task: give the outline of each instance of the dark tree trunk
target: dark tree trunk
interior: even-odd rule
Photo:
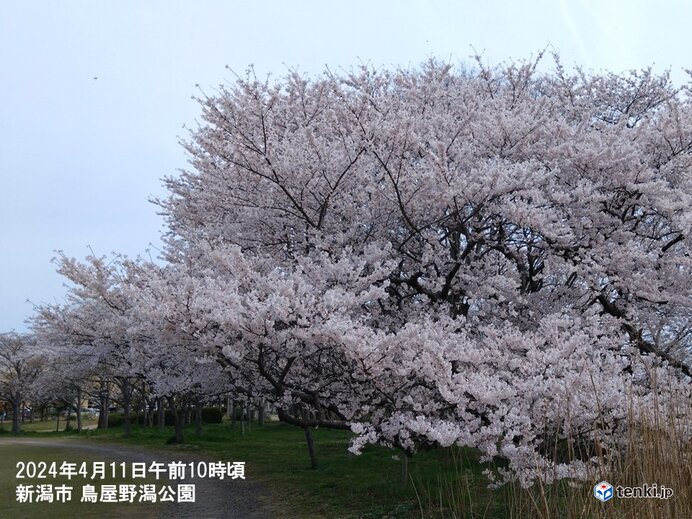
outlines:
[[[124,426],[123,436],[126,438],[130,437],[131,431],[131,407],[132,387],[127,379],[123,378],[121,382],[121,389],[123,400],[124,421],[123,428]]]
[[[350,424],[345,420],[336,418],[336,420],[323,417],[321,413],[315,413],[305,409],[299,405],[291,405],[288,411],[280,407],[277,409],[279,420],[283,422],[301,427],[304,431],[311,460],[311,464],[312,468],[317,468],[317,463],[315,453],[313,437],[313,428],[321,426],[332,429],[339,429],[350,430]]]
[[[147,407],[148,411],[147,416],[146,426],[150,428],[153,428],[154,424],[154,415],[156,408],[156,399],[152,399]]]
[[[253,405],[250,401],[247,406],[247,413],[248,431],[250,432],[251,430],[252,422],[254,419],[254,407]]]
[[[77,427],[77,431],[81,433],[82,431],[82,417],[81,410],[82,392],[81,387],[77,387],[77,402],[76,411]]]
[[[99,392],[99,407],[98,429],[108,429],[108,416],[110,403],[109,392],[108,384],[102,381],[102,386]]]
[[[184,425],[188,425],[192,423],[192,407],[189,402],[186,401],[184,405]]]
[[[175,443],[184,443],[183,428],[183,420],[182,411],[177,408],[174,397],[170,396],[167,399],[171,413],[173,414],[174,420],[175,437],[174,440]]]
[[[18,398],[11,402],[13,409],[12,426],[11,430],[12,434],[20,434],[21,422],[20,418],[21,416],[21,406],[20,399]]]
[[[66,431],[69,430],[70,426],[71,418],[71,407],[68,403],[67,408],[67,413],[65,429]]]
[[[412,455],[407,451],[402,449],[401,464],[400,482],[402,486],[406,486],[408,484],[409,476],[409,462]]]
[[[196,435],[199,436],[202,434],[202,404],[200,400],[195,400],[195,415]]]
[[[246,403],[245,401],[241,401],[240,406],[240,413],[241,435],[244,436],[245,432],[245,415]]]
[[[159,397],[157,402],[158,410],[158,423],[160,431],[164,431],[165,427],[165,401],[164,397]]]
[[[266,415],[266,406],[265,402],[262,398],[259,403],[258,412],[258,424],[259,426],[263,426],[265,421]]]
[[[313,427],[305,427],[303,428],[305,436],[309,454],[310,457],[311,469],[317,469],[317,460],[315,450],[313,434]]]

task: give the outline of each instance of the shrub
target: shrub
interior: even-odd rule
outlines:
[[[166,409],[164,413],[164,425],[169,426],[173,426],[175,422],[175,418],[172,412]],[[154,411],[153,422],[155,426],[159,426],[159,413]]]
[[[108,426],[109,428],[122,426],[124,423],[124,414],[122,413],[109,413],[108,418]]]
[[[124,425],[124,413],[120,412],[113,412],[108,414],[108,427],[119,427]],[[139,424],[143,423],[144,417],[143,413],[130,413],[130,422],[132,425]]]
[[[222,423],[223,416],[223,412],[220,408],[216,407],[203,407],[201,415],[202,422],[207,423]]]

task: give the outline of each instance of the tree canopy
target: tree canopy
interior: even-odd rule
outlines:
[[[200,96],[203,121],[184,144],[191,168],[164,180],[171,196],[157,201],[168,223],[163,268],[143,261],[89,259],[91,265],[60,258],[61,270],[75,285],[69,305],[42,308],[36,329],[81,337],[89,344],[119,346],[146,376],[173,381],[164,392],[210,379],[209,365],[215,365],[233,392],[274,402],[282,420],[304,426],[348,427],[357,434],[352,450],[377,441],[412,452],[426,446],[459,444],[479,448],[489,460],[500,456],[510,462],[504,477],[555,479],[580,476],[591,461],[587,451],[568,462],[554,458],[553,447],[569,435],[617,450],[631,405],[644,415],[647,402],[664,391],[690,396],[690,352],[692,184],[692,106],[688,88],[676,89],[667,77],[644,70],[621,75],[566,72],[557,59],[552,73],[539,73],[536,61],[460,70],[432,61],[416,69],[378,70],[365,66],[351,72],[308,78],[294,72],[276,82],[258,80],[252,72],[212,94]]]

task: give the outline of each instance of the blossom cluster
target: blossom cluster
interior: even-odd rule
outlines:
[[[48,340],[88,350],[121,377],[135,373],[161,395],[219,390],[272,403],[282,420],[299,425],[345,427],[354,431],[353,452],[372,442],[401,448],[410,454],[425,446],[465,445],[479,449],[487,460],[502,458],[509,464],[495,476],[531,481],[584,476],[593,460],[588,445],[597,442],[605,449],[620,449],[629,419],[644,419],[648,403],[663,394],[690,397],[690,317],[692,313],[692,105],[689,96],[649,70],[622,75],[568,74],[557,60],[553,73],[538,74],[535,61],[459,72],[433,61],[416,70],[379,71],[366,67],[341,76],[329,72],[312,80],[295,73],[275,84],[249,76],[201,100],[204,121],[185,144],[191,168],[165,180],[171,196],[158,202],[167,221],[165,264],[119,258],[58,259],[59,271],[73,283],[68,304],[41,307],[35,320],[37,332]]]

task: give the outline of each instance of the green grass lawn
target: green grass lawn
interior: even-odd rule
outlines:
[[[616,519],[626,517],[656,519],[663,517],[689,517],[692,475],[689,469],[690,441],[644,430],[640,431],[642,444],[624,455],[619,465],[614,465],[606,475],[595,473],[589,482],[562,481],[548,485],[537,484],[527,490],[511,483],[493,491],[487,488],[488,481],[482,473],[487,466],[480,463],[478,451],[456,447],[419,452],[409,463],[410,479],[401,484],[401,452],[371,445],[360,457],[347,453],[350,432],[318,429],[314,433],[319,468],[312,470],[302,429],[274,422],[241,430],[240,424],[205,425],[201,435],[197,436],[192,425],[185,429],[186,444],[169,446],[167,442],[174,434],[171,426],[163,430],[133,426],[131,437],[124,440],[121,427],[104,430],[86,430],[81,433],[54,431],[54,422],[25,424],[23,437],[69,443],[65,437],[77,438],[82,442],[138,446],[149,452],[167,454],[166,458],[177,459],[176,453],[189,452],[202,459],[246,462],[246,479],[262,484],[262,488],[252,490],[277,518],[317,519],[321,518],[374,519],[450,518],[455,519],[519,517],[523,518]],[[5,439],[12,439],[7,423],[0,433],[0,518],[61,517],[85,517],[84,508],[51,507],[48,514],[45,507],[36,506],[37,515],[26,514],[34,509],[16,503],[14,494],[16,461],[37,460],[40,453],[5,445]],[[675,490],[674,499],[615,499],[602,504],[592,497],[593,483],[603,479],[626,486],[655,483]],[[153,517],[153,510],[143,507],[135,509],[128,505],[127,511],[143,519]],[[109,504],[94,517],[120,517]],[[50,455],[60,459],[70,454],[51,451]],[[76,460],[90,459],[80,452]]]
[[[43,421],[35,420],[33,423],[28,420],[21,423],[21,432],[48,432],[55,431],[57,425],[60,431],[64,430],[67,422],[61,417],[59,425],[55,419]],[[98,421],[97,417],[89,417],[85,415],[82,420],[82,427],[93,427],[97,425]],[[4,423],[0,424],[0,429],[7,431],[11,431],[12,422],[5,419]],[[70,426],[75,429],[77,425],[76,420],[73,418],[70,422]]]
[[[546,486],[534,486],[528,492],[510,484],[493,491],[487,488],[488,481],[482,473],[487,466],[480,463],[478,451],[456,447],[419,452],[409,462],[409,479],[404,486],[401,481],[401,452],[371,445],[360,457],[347,453],[350,432],[318,429],[314,433],[319,468],[311,469],[303,431],[293,426],[274,422],[241,430],[239,425],[226,424],[205,425],[201,436],[196,436],[193,425],[185,429],[185,445],[168,445],[174,430],[134,426],[130,438],[124,439],[122,428],[76,432],[34,432],[52,430],[46,423],[33,424],[21,437],[68,443],[66,436],[80,441],[142,447],[148,452],[161,453],[162,457],[176,459],[176,453],[190,453],[202,459],[246,462],[246,479],[261,484],[256,497],[271,510],[271,517],[305,519],[334,518],[354,519],[471,518],[541,517],[546,518],[563,517],[572,519],[638,517],[689,517],[669,510],[686,510],[684,503],[689,493],[689,482],[681,478],[669,482],[660,474],[636,475],[635,482],[644,481],[660,482],[675,490],[679,506],[658,500],[617,500],[604,504],[592,499],[592,482],[573,483],[564,481]],[[89,460],[89,455],[57,450],[43,451],[7,444],[13,437],[5,430],[0,440],[0,518],[122,517],[133,512],[140,519],[155,517],[153,507],[127,505],[126,514],[115,509],[115,505],[106,505],[94,515],[83,506],[30,506],[15,503],[16,461],[62,459],[71,456],[74,461]],[[648,515],[641,513],[647,505]]]
[[[113,441],[171,452],[179,450],[194,451],[202,456],[214,459],[246,461],[246,478],[263,483],[268,492],[268,502],[277,518],[399,518],[424,517],[474,517],[499,518],[507,516],[504,494],[500,491],[489,491],[476,453],[469,449],[440,449],[418,453],[409,462],[410,479],[404,486],[401,482],[401,453],[381,447],[370,447],[360,456],[350,455],[347,450],[350,432],[319,429],[314,433],[319,467],[311,470],[303,432],[300,428],[278,423],[270,423],[241,432],[240,427],[225,423],[217,425],[206,425],[201,436],[197,437],[191,427],[185,430],[187,444],[181,445],[164,445],[173,434],[169,427],[163,433],[156,429],[134,427],[130,439],[122,439],[122,429],[86,431],[81,435],[94,441]]]
[[[75,451],[68,446],[57,443],[54,447],[49,448],[12,442],[8,434],[0,437],[0,513],[0,519],[12,519],[16,518],[29,519],[73,519],[78,517],[82,519],[94,518],[113,519],[125,517],[132,514],[139,519],[152,519],[160,517],[160,504],[134,503],[80,503],[82,485],[92,482],[81,478],[53,477],[46,471],[44,479],[34,478],[16,479],[19,462],[45,462],[49,468],[53,461],[59,466],[64,461],[79,463],[86,462],[90,466],[93,461],[111,461],[82,451]],[[49,484],[55,487],[63,484],[74,488],[71,501],[64,503],[19,503],[16,499],[16,489],[19,484],[36,486]],[[119,477],[109,478],[102,481],[106,484],[130,484],[157,483],[152,479],[138,479],[134,481]]]

